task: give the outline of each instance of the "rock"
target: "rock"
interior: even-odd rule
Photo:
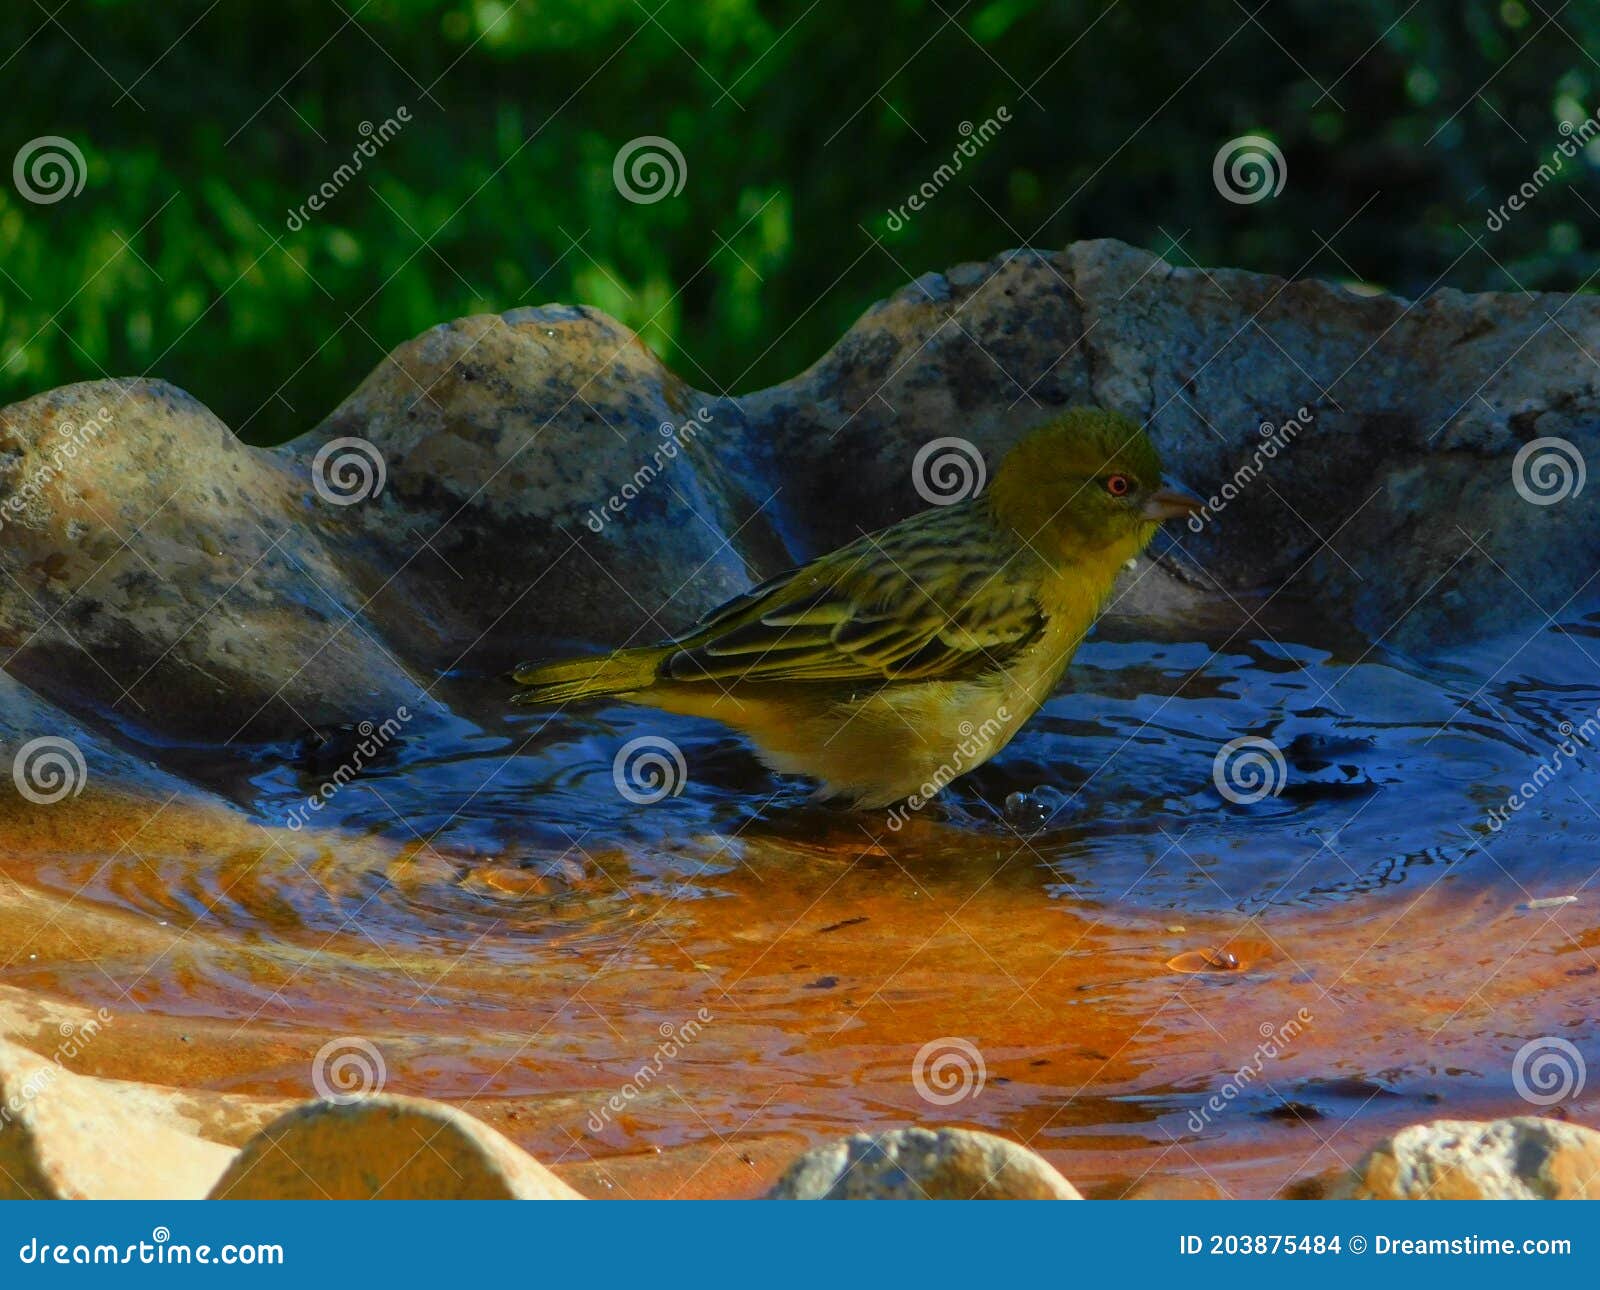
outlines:
[[[312,482],[275,455],[245,446],[194,398],[160,381],[126,380],[71,385],[0,410],[0,565],[9,576],[0,603],[0,641],[12,652],[6,671],[62,707],[180,738],[245,738],[394,710],[400,703],[427,705],[420,686],[371,634],[351,626],[361,610],[364,587],[382,580],[348,543],[326,547],[314,522]]]
[[[809,1200],[952,1199],[1082,1199],[1077,1190],[1047,1161],[1027,1148],[1000,1137],[974,1130],[906,1128],[875,1136],[861,1133],[808,1152],[793,1163],[771,1191],[767,1199]]]
[[[1536,1117],[1517,1117],[1488,1122],[1442,1120],[1407,1127],[1376,1146],[1333,1191],[1333,1198],[1358,1199],[1600,1199],[1600,1132],[1576,1124]]]
[[[495,669],[516,662],[532,642],[667,632],[748,586],[752,570],[783,565],[787,557],[762,506],[774,487],[771,476],[746,460],[748,431],[735,399],[718,402],[673,375],[632,332],[597,310],[550,305],[446,323],[399,347],[321,426],[274,454],[296,478],[313,480],[317,455],[328,443],[357,438],[371,444],[383,458],[388,482],[382,494],[358,505],[313,507],[308,515],[331,547],[357,546],[385,576],[372,584],[372,614],[405,655],[446,667],[464,650],[493,660]]]
[[[30,808],[70,800],[80,804],[98,799],[107,789],[116,798],[160,799],[181,795],[196,804],[219,809],[229,809],[224,801],[116,746],[110,733],[85,728],[83,723],[52,705],[6,672],[0,670],[0,820],[25,815],[35,824],[43,813]],[[29,785],[35,794],[31,800],[8,790],[19,782]]]
[[[1536,440],[1563,440],[1583,458],[1600,449],[1600,386],[1574,348],[1600,345],[1600,298],[1440,292],[1419,303],[1233,271],[1175,267],[1123,244],[1097,240],[1053,253],[1025,249],[922,278],[868,311],[810,370],[772,389],[732,398],[697,391],[666,369],[626,328],[592,309],[551,306],[448,322],[401,346],[319,427],[277,450],[247,447],[192,397],[156,380],[112,380],[70,386],[0,409],[0,644],[15,652],[6,670],[34,693],[25,735],[97,733],[167,751],[174,741],[267,742],[387,716],[403,704],[426,721],[448,721],[429,688],[442,671],[492,675],[524,655],[667,635],[750,582],[924,507],[911,478],[916,450],[940,435],[968,438],[990,467],[1027,428],[1060,408],[1093,401],[1145,417],[1175,473],[1221,505],[1197,535],[1182,529],[1128,581],[1116,612],[1148,618],[1232,605],[1230,595],[1284,585],[1401,648],[1432,649],[1520,624],[1531,608],[1506,579],[1546,605],[1562,604],[1600,557],[1592,490],[1536,506],[1512,485],[1517,452]]]
[[[160,1022],[147,1013],[80,1007],[13,987],[0,985],[0,1042],[26,1062],[46,1053],[53,1067],[112,1106],[118,1106],[188,1136],[236,1148],[293,1105],[294,1100],[215,1091],[202,1087],[173,1087],[86,1074],[82,1066],[115,1067],[131,1050],[141,1065],[155,1065],[171,1072],[171,1078],[191,1084],[211,1073],[202,1062],[179,1068],[165,1049],[190,1047],[173,1041]],[[226,1043],[234,1053],[240,1050],[235,1023],[207,1033],[208,1022],[192,1021],[220,1050]],[[97,946],[115,946],[117,930],[103,923],[92,927]],[[6,900],[0,897],[0,913],[5,912]]]
[[[193,1120],[174,1108],[175,1089],[76,1076],[57,1062],[0,1039],[0,1199],[202,1199],[235,1154],[233,1148],[195,1136]]]
[[[1236,590],[1283,587],[1339,605],[1357,627],[1405,647],[1426,650],[1503,631],[1525,619],[1528,603],[1514,604],[1507,578],[1543,604],[1560,605],[1579,589],[1600,555],[1600,533],[1588,492],[1545,506],[1525,500],[1512,481],[1518,450],[1540,438],[1565,440],[1559,452],[1576,471],[1600,449],[1600,385],[1582,370],[1600,340],[1600,301],[1578,296],[1439,291],[1420,301],[1356,294],[1323,282],[1278,280],[1233,270],[1169,267],[1123,245],[1093,241],[1072,246],[1065,255],[1080,296],[1096,399],[1151,420],[1171,467],[1207,498],[1220,493],[1242,465],[1262,468],[1196,537],[1179,534],[1184,548],[1208,572]],[[1562,568],[1542,568],[1534,550],[1563,550]],[[1313,415],[1286,441],[1280,433],[1302,407]],[[1273,439],[1286,444],[1271,457],[1255,457]],[[1546,501],[1560,490],[1534,488]]]
[[[424,1099],[380,1095],[347,1104],[316,1102],[302,1105],[273,1122],[247,1144],[210,1191],[210,1199],[578,1199],[584,1198],[507,1138],[456,1108]]]

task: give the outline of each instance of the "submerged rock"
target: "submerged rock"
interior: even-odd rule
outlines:
[[[906,1128],[879,1135],[859,1134],[808,1152],[792,1164],[768,1195],[769,1199],[805,1200],[1082,1199],[1077,1190],[1045,1159],[1024,1146],[990,1134],[972,1130]]]
[[[1600,1199],[1600,1132],[1579,1125],[1537,1117],[1516,1117],[1489,1122],[1443,1120],[1411,1126],[1380,1143],[1359,1162],[1352,1173],[1332,1189],[1333,1199]]]

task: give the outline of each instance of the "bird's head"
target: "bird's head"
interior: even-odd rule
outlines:
[[[1094,555],[1121,562],[1144,550],[1162,520],[1185,517],[1200,510],[1200,500],[1163,477],[1159,455],[1139,423],[1124,415],[1096,408],[1075,408],[1030,431],[1001,461],[988,492],[996,515],[1042,552],[1053,547],[1067,558]]]

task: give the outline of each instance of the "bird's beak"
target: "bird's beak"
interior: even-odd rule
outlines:
[[[1142,518],[1155,522],[1183,518],[1200,513],[1205,507],[1204,501],[1187,488],[1168,477],[1162,481],[1162,486],[1146,498],[1141,509]]]

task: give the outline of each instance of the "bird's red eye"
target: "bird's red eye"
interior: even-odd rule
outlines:
[[[1131,488],[1131,482],[1127,476],[1120,474],[1113,474],[1104,480],[1104,485],[1108,493],[1115,497],[1122,497],[1128,494]]]

